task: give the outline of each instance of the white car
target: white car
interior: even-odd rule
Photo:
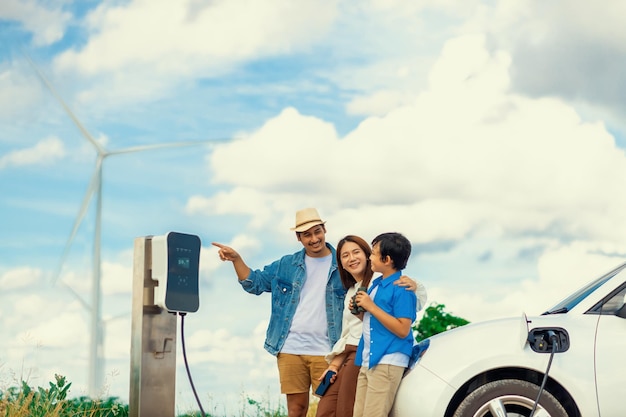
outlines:
[[[515,416],[554,417],[626,417],[626,263],[585,286],[539,316],[513,318],[474,323],[438,334],[426,340],[428,347],[401,382],[391,415],[395,417],[507,417]]]

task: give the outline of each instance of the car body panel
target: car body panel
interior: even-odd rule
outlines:
[[[597,379],[598,400],[600,411],[600,415],[604,416],[619,415],[623,415],[623,402],[626,401],[626,336],[626,320],[622,318],[610,316],[600,316],[596,341],[596,347],[595,358],[597,370],[595,374],[603,376]],[[615,404],[616,401],[622,402],[620,412],[616,415]]]
[[[568,312],[527,317],[524,313],[521,317],[494,320],[469,324],[431,337],[429,347],[411,371],[407,373],[400,385],[392,413],[394,417],[450,415],[455,411],[449,407],[456,393],[464,397],[469,386],[481,384],[481,376],[507,372],[512,369],[525,374],[529,369],[534,375],[543,378],[550,361],[550,352],[535,352],[527,341],[529,331],[539,328],[562,328],[569,334],[569,347],[566,351],[555,353],[550,364],[549,377],[553,384],[565,396],[572,398],[580,415],[587,417],[601,416],[610,417],[623,414],[623,402],[626,398],[626,353],[626,319],[617,316],[589,312],[597,305],[625,286],[626,274],[625,264],[613,271],[613,275],[600,285],[592,286],[570,300],[564,299],[571,308]],[[477,381],[469,385],[468,381]]]

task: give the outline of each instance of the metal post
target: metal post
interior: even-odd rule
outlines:
[[[89,392],[91,396],[95,398],[100,395],[104,385],[104,332],[101,309],[101,258],[101,228],[102,194],[102,183],[98,179],[96,190],[96,218],[93,251],[93,271],[91,315],[90,356],[89,379]],[[101,180],[102,174],[102,159],[97,160],[98,169],[97,177]]]
[[[134,263],[131,338],[131,355],[129,413],[129,417],[174,417],[175,413],[176,347],[177,316],[155,305],[155,288],[159,283],[152,279],[151,237],[141,237],[134,240]]]

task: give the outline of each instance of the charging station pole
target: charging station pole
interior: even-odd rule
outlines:
[[[131,354],[129,409],[129,417],[175,417],[176,348],[177,315],[171,313],[155,304],[155,289],[158,284],[152,277],[152,237],[135,238],[134,245],[133,290],[132,295]]]

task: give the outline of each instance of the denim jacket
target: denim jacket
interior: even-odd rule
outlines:
[[[250,274],[245,280],[239,281],[245,291],[258,295],[264,292],[272,292],[272,302],[271,315],[266,335],[264,348],[273,355],[277,355],[283,346],[291,325],[300,297],[300,293],[306,279],[305,260],[305,250],[304,247],[301,251],[285,256],[260,270],[252,270]],[[326,287],[326,311],[328,326],[328,335],[330,342],[329,350],[339,338],[341,334],[343,308],[346,291],[342,284],[337,267],[335,250],[328,242],[326,246],[332,251],[332,262]]]

